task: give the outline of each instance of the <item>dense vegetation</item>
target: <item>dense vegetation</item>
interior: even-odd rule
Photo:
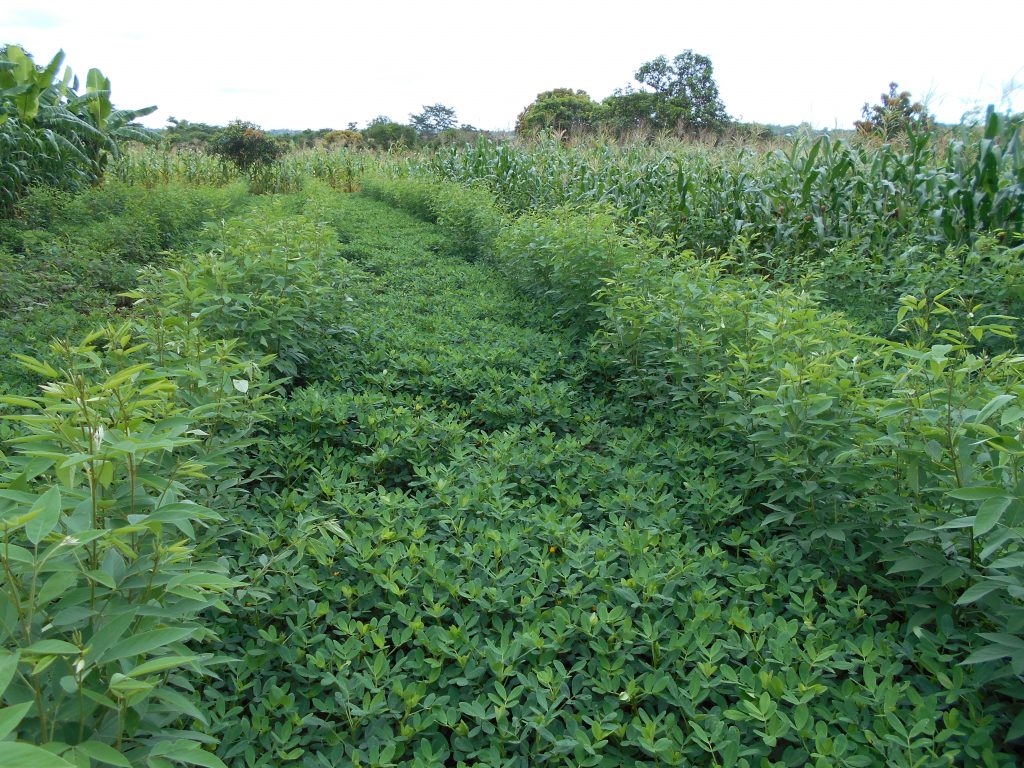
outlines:
[[[84,92],[80,93],[80,81],[68,67],[61,71],[65,54],[58,52],[46,66],[37,66],[30,54],[14,44],[0,47],[0,216],[9,214],[20,196],[31,186],[43,184],[62,189],[77,190],[102,179],[108,158],[118,156],[119,142],[129,139],[144,140],[145,134],[132,126],[133,119],[151,113],[156,107],[135,110],[116,110],[112,108],[110,82],[98,69],[89,69]]]
[[[985,305],[989,312],[1018,314],[1022,294],[1019,251],[1024,224],[1024,148],[1021,137],[1022,119],[989,112],[983,126],[950,134],[912,133],[905,141],[879,145],[871,140],[852,142],[824,136],[809,140],[795,140],[772,151],[668,142],[653,147],[584,142],[568,146],[554,140],[524,147],[482,140],[469,147],[450,147],[410,161],[408,171],[487,187],[505,210],[515,214],[542,209],[608,209],[620,226],[637,230],[669,253],[691,252],[735,274],[762,276],[779,283],[809,283],[827,297],[826,303],[851,313],[872,332],[888,335],[893,328],[901,294],[921,292],[933,297],[946,289],[969,303]]]
[[[225,162],[200,150],[118,152],[102,184],[70,188],[44,175],[18,190],[0,227],[0,439],[0,764],[23,766],[670,766],[1017,766],[1024,737],[1024,386],[1017,340],[1021,310],[1024,191],[1021,119],[990,113],[984,125],[949,136],[910,121],[894,142],[794,141],[778,152],[671,142],[637,147],[551,139],[522,145],[480,141],[413,155],[324,147],[279,157],[253,125],[235,125],[236,149],[267,148],[258,162]],[[455,116],[437,104],[422,113],[422,131],[444,133]]]

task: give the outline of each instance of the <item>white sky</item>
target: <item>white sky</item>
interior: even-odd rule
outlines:
[[[559,87],[582,88],[597,100],[630,83],[638,65],[663,53],[670,58],[688,48],[711,57],[726,110],[739,120],[846,127],[895,80],[917,98],[928,96],[930,109],[943,121],[957,122],[965,111],[990,103],[1024,110],[1024,4],[1021,0],[812,2],[779,0],[688,1],[520,0],[501,2],[453,0],[313,1],[307,0],[175,0],[169,3],[48,0],[44,3],[0,0],[0,42],[22,44],[41,63],[63,47],[69,65],[82,77],[94,65],[110,78],[117,107],[160,106],[144,123],[162,127],[169,116],[220,125],[238,117],[268,128],[341,128],[353,120],[361,126],[380,113],[402,122],[424,105],[439,102],[455,108],[459,121],[490,129],[511,129],[519,111],[541,91]]]

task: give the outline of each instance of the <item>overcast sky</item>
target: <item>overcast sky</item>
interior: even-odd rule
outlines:
[[[890,80],[924,98],[941,121],[957,122],[964,112],[989,103],[1024,110],[1024,1],[995,0],[910,2],[905,0],[838,2],[636,0],[632,2],[521,0],[499,2],[454,0],[361,2],[292,0],[222,0],[120,3],[91,0],[4,1],[0,7],[0,42],[19,43],[42,62],[62,48],[76,74],[98,66],[111,80],[115,105],[122,107],[160,106],[145,122],[162,127],[169,116],[220,125],[238,117],[268,128],[342,128],[352,120],[360,125],[381,114],[403,122],[425,105],[439,102],[455,108],[460,121],[491,129],[511,129],[519,111],[541,91],[559,87],[582,88],[597,100],[630,83],[638,65],[661,54],[671,57],[688,48],[710,57],[727,111],[737,119],[783,124],[809,122],[818,127],[850,127],[865,102],[876,102]]]

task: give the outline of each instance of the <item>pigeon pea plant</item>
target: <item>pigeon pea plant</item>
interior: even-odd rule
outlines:
[[[220,605],[225,592],[237,586],[221,565],[198,551],[199,537],[220,515],[192,500],[189,486],[203,478],[203,466],[192,458],[202,414],[177,402],[175,376],[159,371],[147,354],[148,346],[126,325],[107,327],[76,345],[55,343],[52,363],[24,356],[23,363],[49,382],[38,397],[5,397],[2,402],[25,412],[7,417],[21,424],[21,435],[10,441],[14,453],[4,461],[0,489],[0,559],[5,578],[0,593],[0,686],[6,706],[0,713],[4,733],[15,736],[0,743],[0,762],[11,765],[55,766],[100,764],[162,766],[174,761],[203,765],[219,764],[203,747],[209,738],[180,724],[183,716],[201,724],[207,720],[188,700],[195,680],[210,672],[211,655],[195,649],[211,636],[199,619],[203,612]]]
[[[346,302],[344,261],[336,257],[340,246],[333,232],[314,217],[289,213],[272,202],[240,217],[211,226],[205,235],[214,247],[209,252],[193,255],[166,268],[153,270],[144,277],[141,289],[130,294],[136,300],[159,304],[161,315],[195,318],[205,338],[237,339],[256,355],[271,354],[270,371],[291,382],[321,376],[320,363],[333,341],[348,330],[343,323]],[[309,328],[318,328],[323,336],[309,334]],[[308,204],[315,210],[315,199]]]

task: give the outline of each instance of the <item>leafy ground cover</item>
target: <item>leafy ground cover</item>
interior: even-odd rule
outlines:
[[[351,287],[353,342],[344,364],[284,402],[256,462],[265,473],[240,524],[246,532],[230,569],[252,585],[217,623],[221,654],[241,660],[201,697],[228,762],[274,766],[290,759],[325,765],[901,765],[1011,762],[993,749],[998,717],[951,657],[924,636],[917,645],[906,638],[905,610],[872,574],[870,564],[844,562],[841,570],[793,535],[777,535],[745,506],[744,478],[733,477],[705,433],[672,410],[640,409],[616,391],[577,330],[547,304],[525,297],[489,266],[452,256],[437,229],[357,196],[334,200],[325,209],[357,274]]]
[[[607,208],[564,207],[511,217],[486,191],[427,179],[363,179],[366,195],[341,194],[330,179],[304,178],[297,192],[251,198],[232,187],[107,186],[77,198],[28,196],[22,219],[4,230],[14,276],[37,242],[68,242],[123,269],[108,287],[76,280],[99,317],[127,290],[128,322],[47,352],[35,341],[25,377],[4,376],[16,439],[0,454],[5,584],[0,596],[1,755],[42,765],[371,766],[831,766],[1016,765],[1021,732],[1020,547],[1020,360],[1010,352],[992,357],[977,340],[1011,331],[995,321],[971,322],[932,297],[904,299],[905,342],[867,338],[801,291],[658,246]],[[118,227],[133,228],[137,253],[101,249]],[[55,382],[32,399],[36,380]]]

